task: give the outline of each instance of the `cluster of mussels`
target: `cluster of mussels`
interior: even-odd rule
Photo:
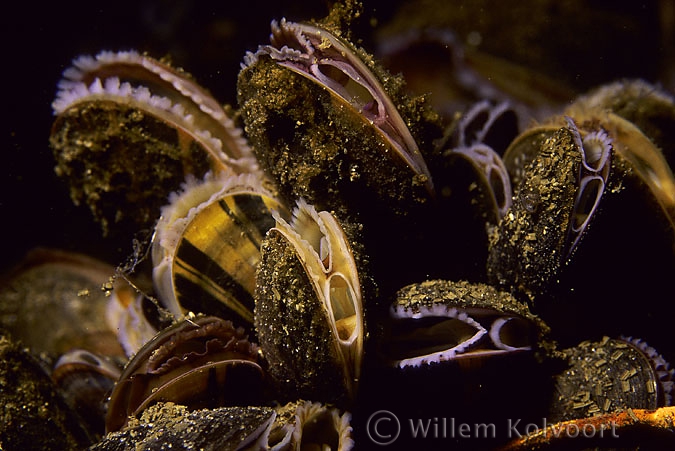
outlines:
[[[401,76],[392,76],[365,51],[351,43],[344,22],[358,12],[339,4],[325,20],[308,23],[272,22],[271,43],[244,57],[237,85],[238,108],[223,107],[188,74],[152,57],[131,51],[78,57],[59,84],[51,140],[59,174],[68,182],[74,203],[87,205],[106,234],[153,230],[125,266],[116,270],[83,257],[53,253],[22,267],[12,277],[15,311],[44,284],[78,295],[56,308],[73,311],[68,324],[48,328],[82,338],[77,349],[31,349],[36,352],[61,354],[49,372],[57,387],[52,399],[63,397],[84,430],[73,434],[73,442],[94,449],[295,449],[366,449],[398,438],[397,445],[506,447],[513,450],[632,446],[674,437],[673,372],[664,358],[642,340],[628,337],[665,309],[675,262],[675,185],[670,148],[675,141],[675,99],[657,87],[640,80],[615,82],[580,97],[559,114],[523,128],[521,114],[511,103],[483,101],[448,117],[434,111],[427,98],[408,95]],[[9,319],[4,306],[2,323],[31,348],[25,317]],[[374,429],[373,415],[384,410],[401,419],[399,432]],[[405,428],[434,421],[426,442]],[[2,344],[3,355],[20,353],[19,347]],[[449,419],[468,427],[450,430]],[[96,292],[102,276],[107,296]],[[84,326],[83,317],[100,319]],[[638,280],[647,270],[654,278]]]

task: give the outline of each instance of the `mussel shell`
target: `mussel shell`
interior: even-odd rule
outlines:
[[[374,64],[372,58],[326,29],[314,25],[296,24],[283,21],[279,24],[273,23],[274,39],[282,41],[283,47],[264,46],[254,55],[249,55],[238,79],[238,99],[248,135],[263,168],[277,180],[281,194],[292,200],[302,197],[319,209],[334,210],[342,215],[374,208],[393,209],[400,212],[433,196],[431,177],[419,149],[432,140],[418,137],[422,129],[438,127],[422,100],[416,102],[405,98],[396,80]],[[395,140],[385,133],[377,122],[394,122],[395,135],[405,137]],[[313,65],[311,70],[318,73],[310,77],[294,68],[296,58],[302,64]],[[346,98],[336,94],[334,87],[350,92],[351,97]],[[386,106],[386,115],[373,117],[373,113]],[[398,143],[406,142],[407,152],[402,153]],[[370,98],[370,103],[358,106]]]
[[[178,188],[188,172],[202,177],[211,167],[208,160],[200,156],[201,151],[197,145],[191,145],[182,150],[180,136],[176,130],[161,120],[138,109],[110,101],[98,101],[68,110],[57,118],[50,140],[57,160],[57,174],[68,181],[71,191],[71,197],[77,205],[85,203],[89,206],[95,219],[101,223],[105,233],[115,230],[133,231],[150,226],[158,215],[168,193]],[[183,154],[190,160],[189,166],[185,167]]]
[[[516,190],[514,203],[493,231],[489,242],[488,276],[491,283],[501,286],[512,287],[533,297],[540,293],[559,272],[567,257],[566,248],[567,229],[570,222],[578,186],[577,177],[583,156],[578,148],[572,131],[562,127],[546,140],[537,157],[527,167],[526,176]]]
[[[106,430],[111,431],[120,429],[127,421],[129,416],[137,416],[147,407],[161,401],[172,401],[192,408],[215,407],[225,405],[242,405],[257,402],[262,394],[263,373],[258,363],[258,347],[249,343],[242,328],[235,329],[231,322],[214,317],[198,317],[193,319],[188,318],[165,329],[146,344],[126,366],[112,392],[106,417]]]
[[[62,355],[56,363],[51,375],[69,406],[81,416],[83,422],[91,433],[101,437],[105,431],[104,421],[106,412],[106,400],[119,377],[121,372],[121,365],[106,358],[81,349],[75,349]]]
[[[328,449],[338,451],[350,451],[354,445],[351,435],[350,414],[341,412],[333,406],[300,400],[274,408],[265,406],[224,407],[189,411],[183,406],[172,403],[159,403],[147,409],[139,419],[133,419],[124,430],[109,434],[91,450],[133,450],[141,448],[150,450],[163,449],[168,445],[174,449],[230,450],[254,451],[261,450],[286,451],[304,449]]]
[[[511,159],[510,163],[527,163],[520,171],[515,171],[520,182],[516,188],[513,205],[491,233],[488,263],[488,277],[491,282],[528,296],[531,301],[542,296],[554,282],[569,262],[595,219],[605,197],[616,185],[621,178],[613,173],[620,163],[615,164],[614,146],[616,142],[602,129],[579,129],[572,118],[566,118],[567,126],[559,129],[551,128],[544,132],[545,140],[540,141],[542,135],[537,128],[523,134],[506,152],[519,154],[522,159]],[[531,146],[540,145],[535,152]],[[610,185],[611,177],[615,183]]]
[[[93,450],[112,451],[144,449],[149,450],[159,450],[168,448],[181,450],[193,449],[214,450],[253,450],[266,449],[266,438],[275,416],[274,408],[261,406],[223,407],[190,411],[183,406],[168,402],[156,404],[147,409],[139,419],[134,419],[125,429],[107,434],[101,441],[89,449]]]
[[[663,151],[672,167],[675,155],[672,149],[672,143],[675,138],[675,99],[672,93],[667,91],[660,86],[640,79],[628,79],[602,85],[577,98],[574,103],[565,110],[565,114],[580,120],[590,117],[604,111],[610,111],[633,124],[659,148]]]
[[[472,198],[474,203],[481,205],[487,224],[495,224],[502,218],[512,202],[512,184],[501,156],[513,138],[518,135],[518,118],[508,102],[503,102],[493,106],[489,101],[483,101],[475,104],[452,124],[453,130],[446,143],[441,144],[444,149],[443,155],[449,160],[450,169],[456,165],[459,158],[469,163],[478,178],[471,183],[478,186],[476,198],[484,198],[482,203]],[[452,193],[454,180],[448,180],[449,186],[440,188],[441,192],[448,191]]]
[[[124,352],[117,339],[116,324],[109,324],[106,320],[109,301],[103,289],[110,281],[116,269],[107,263],[85,255],[56,249],[37,248],[28,252],[22,261],[2,277],[0,284],[0,326],[12,334],[14,339],[19,340],[33,352],[54,359],[73,348],[82,348],[107,356],[124,358]]]
[[[223,107],[185,71],[173,67],[165,61],[161,61],[135,51],[110,52],[102,51],[96,57],[82,56],[73,61],[73,66],[64,71],[63,78],[59,83],[59,91],[52,106],[57,114],[81,102],[85,103],[98,97],[115,99],[123,104],[137,102],[148,109],[148,113],[165,111],[159,114],[168,121],[175,120],[176,129],[205,144],[212,163],[216,165],[226,165],[238,172],[255,172],[256,166],[245,140]]]
[[[621,411],[628,409],[646,409],[651,410],[668,405],[672,400],[671,396],[673,371],[652,349],[634,340],[612,339],[605,336],[600,342],[585,341],[577,346],[562,351],[570,367],[555,376],[556,388],[547,418],[551,422],[562,421]]]
[[[354,445],[352,437],[351,414],[347,412],[342,412],[334,406],[310,401],[300,400],[295,402],[291,402],[276,409],[277,416],[270,435],[271,440],[285,429],[291,449],[327,449],[339,451],[347,451],[352,449]],[[275,448],[283,449],[281,444],[270,440],[268,445]]]
[[[429,280],[401,288],[391,308],[389,328],[381,346],[382,357],[391,364],[402,368],[410,366],[416,367],[470,359],[480,360],[511,353],[537,350],[544,345],[543,338],[547,330],[546,325],[529,311],[526,305],[522,304],[507,292],[501,292],[490,286],[462,281]]]
[[[200,183],[185,183],[183,193],[171,196],[172,203],[163,209],[163,214],[158,223],[153,240],[153,278],[160,300],[176,318],[181,318],[188,312],[211,314],[234,321],[241,326],[250,327],[253,323],[255,273],[260,260],[260,245],[268,230],[274,226],[273,211],[286,219],[290,216],[284,204],[278,200],[273,192],[263,188],[262,181],[251,175],[208,177]]]
[[[400,419],[414,411],[430,419],[430,428],[438,427],[439,432],[445,429],[449,440],[454,428],[456,440],[470,449],[492,449],[506,438],[498,425],[506,418],[519,418],[526,424],[547,407],[545,395],[550,392],[550,370],[547,359],[541,358],[552,353],[553,344],[547,340],[548,328],[521,303],[509,293],[484,284],[464,281],[429,280],[401,287],[392,303],[389,319],[377,323],[383,330],[373,334],[370,343],[377,354],[371,353],[364,369],[359,406],[354,411],[354,418],[367,418],[380,409],[391,412]],[[497,424],[494,433],[472,435],[468,441],[458,440],[458,421],[470,424]],[[396,449],[413,449],[419,437],[402,435],[396,441]],[[368,439],[365,432],[356,442]],[[441,448],[449,442],[439,441]]]
[[[533,310],[551,326],[562,345],[570,348],[582,337],[597,337],[599,330],[611,335],[630,334],[650,337],[656,346],[667,349],[669,320],[659,314],[672,289],[668,281],[675,268],[675,179],[668,163],[670,156],[667,142],[675,114],[675,103],[670,96],[643,82],[633,81],[607,85],[581,98],[565,111],[572,116],[553,118],[550,123],[527,130],[514,141],[507,151],[504,160],[511,176],[518,184],[514,191],[514,205],[492,234],[487,267],[489,281],[525,297],[532,303]],[[609,172],[601,195],[586,197],[586,208],[576,192],[581,185],[579,174],[584,170],[573,141],[576,128],[581,135],[585,148],[588,140],[591,148],[601,142],[597,137],[604,135],[604,142],[611,147]],[[547,164],[558,159],[566,164]],[[558,190],[555,198],[541,194],[554,193]],[[634,308],[636,299],[640,299],[639,308]],[[576,230],[576,237],[569,233],[572,229]]]
[[[355,394],[360,373],[365,335],[363,304],[360,280],[349,243],[337,220],[327,212],[320,212],[300,201],[291,224],[279,219],[276,227],[270,230],[261,248],[262,257],[256,280],[255,327],[272,377],[285,398],[300,397],[330,402],[349,401]]]
[[[73,67],[65,71],[54,106],[56,116],[49,139],[57,162],[56,173],[68,181],[73,202],[87,204],[106,234],[114,230],[124,236],[153,225],[168,194],[178,188],[188,173],[200,177],[210,170],[234,173],[257,172],[257,166],[241,134],[217,102],[187,75],[149,57],[133,52],[102,52],[96,59],[83,57],[76,60]]]
[[[264,297],[257,295],[256,312],[256,328],[260,342],[263,347],[265,359],[270,364],[269,373],[284,386],[289,385],[293,387],[290,394],[287,389],[281,391],[291,398],[304,395],[308,397],[316,392],[321,399],[341,398],[345,390],[343,378],[344,371],[340,363],[341,359],[335,346],[332,331],[317,311],[321,312],[322,307],[312,300],[316,296],[313,291],[307,290],[312,284],[293,248],[278,233],[272,232],[263,244],[261,268],[258,278],[259,293],[264,293]],[[281,291],[277,302],[271,302],[276,295],[272,287],[284,286],[282,298],[294,302],[295,306],[282,302]],[[279,324],[280,319],[285,326]]]
[[[0,334],[0,381],[1,391],[0,408],[4,414],[0,426],[0,441],[3,449],[83,449],[92,444],[95,435],[89,433],[77,414],[71,409],[60,394],[58,389],[41,364],[19,344],[10,340],[5,334]]]

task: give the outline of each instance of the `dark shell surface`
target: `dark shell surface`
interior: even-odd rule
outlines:
[[[70,408],[60,393],[56,385],[40,362],[20,345],[3,334],[0,338],[0,384],[3,398],[2,403],[3,420],[0,426],[0,439],[3,449],[47,449],[51,450],[74,449],[82,449],[92,444],[96,437],[86,430],[76,412]]]

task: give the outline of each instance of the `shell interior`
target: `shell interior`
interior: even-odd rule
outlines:
[[[467,160],[472,166],[481,179],[488,192],[497,221],[502,218],[512,203],[512,186],[507,169],[500,155],[508,147],[508,143],[518,134],[518,118],[507,102],[503,102],[493,106],[489,101],[485,100],[477,103],[466,112],[458,122],[453,141],[453,147],[443,153],[448,156],[459,156]]]
[[[578,178],[579,187],[576,194],[570,220],[568,224],[564,258],[569,258],[579,242],[590,222],[599,204],[607,184],[610,171],[612,151],[612,141],[605,131],[600,130],[587,133],[582,137],[572,118],[567,118],[568,126],[574,137],[575,142],[582,155]]]
[[[425,307],[414,313],[401,306],[392,308],[391,315],[395,322],[391,332],[392,338],[387,345],[386,356],[399,367],[417,366],[448,361],[487,357],[506,353],[532,350],[535,337],[530,323],[523,318],[513,315],[506,315],[495,310],[472,308],[458,308],[440,304],[429,307]]]
[[[117,430],[123,426],[130,415],[138,415],[147,407],[157,402],[170,401],[193,408],[216,407],[223,405],[242,405],[257,401],[263,376],[261,367],[257,364],[258,348],[249,342],[242,328],[235,329],[231,322],[214,317],[199,317],[177,323],[163,330],[144,346],[127,365],[112,392],[106,418],[106,431]]]
[[[348,380],[355,380],[359,379],[362,355],[364,332],[362,299],[359,279],[356,266],[350,246],[342,228],[334,217],[326,211],[319,212],[302,200],[299,200],[290,224],[275,213],[277,224],[274,229],[283,235],[295,249],[308,275],[313,282],[316,295],[323,307],[331,329],[337,340],[339,351],[344,361]]]
[[[380,351],[385,360],[397,367],[419,366],[441,362],[483,358],[505,354],[533,350],[547,329],[540,319],[530,313],[526,305],[519,302],[507,292],[499,291],[488,285],[463,281],[430,280],[400,288],[397,298],[390,310],[389,329]]]
[[[512,204],[512,192],[510,180],[505,166],[502,160],[496,152],[490,147],[484,144],[479,143],[466,147],[460,147],[452,149],[451,154],[462,156],[471,163],[475,170],[480,176],[484,184],[488,189],[491,202],[494,209],[497,221],[503,217]]]
[[[416,143],[409,130],[384,88],[373,73],[346,43],[328,31],[313,25],[289,22],[283,19],[279,22],[272,21],[271,45],[261,46],[255,54],[250,53],[245,56],[245,65],[252,65],[262,55],[268,55],[279,64],[311,80],[327,89],[357,112],[380,132],[396,150],[398,154],[416,174],[422,176],[427,190],[432,194],[433,185],[430,173]]]
[[[296,410],[295,417],[296,421],[294,433],[294,440],[301,449],[330,449],[344,451],[352,449],[354,444],[351,435],[352,428],[350,425],[351,415],[347,413],[340,414],[336,408],[327,406],[319,403],[303,402]]]
[[[275,223],[272,210],[288,217],[285,207],[252,175],[244,174],[239,176],[208,178],[201,184],[188,183],[182,194],[173,196],[171,205],[165,208],[156,229],[153,245],[153,278],[161,300],[175,316],[182,317],[185,311],[204,312],[219,312],[224,318],[235,319],[249,325],[253,323],[253,294],[255,290],[255,272],[260,259],[260,244],[266,233]]]

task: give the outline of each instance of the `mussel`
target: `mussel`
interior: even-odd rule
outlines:
[[[304,24],[282,20],[272,23],[271,45],[262,46],[254,53],[247,54],[238,80],[238,96],[247,133],[262,167],[278,181],[281,193],[289,199],[304,198],[319,209],[334,210],[343,215],[353,214],[370,202],[379,202],[402,213],[410,206],[428,200],[434,196],[433,181],[421,148],[431,140],[421,132],[435,129],[439,133],[438,120],[421,99],[409,99],[402,93],[400,81],[375,63],[370,55],[352,45],[330,24]]]
[[[268,230],[274,226],[273,212],[288,219],[289,214],[284,204],[275,196],[274,191],[263,186],[264,181],[250,174],[236,176],[224,175],[213,175],[209,173],[201,182],[189,178],[183,186],[182,192],[170,195],[170,204],[162,209],[162,214],[155,229],[152,247],[154,285],[161,303],[177,318],[182,318],[188,312],[217,314],[252,330],[256,271],[260,260],[260,246]]]
[[[249,342],[243,329],[234,327],[231,322],[215,317],[202,316],[183,320],[163,330],[144,346],[126,366],[112,392],[106,414],[106,432],[115,431],[124,426],[130,417],[138,416],[148,407],[158,402],[168,401],[187,406],[192,409],[228,405],[247,405],[257,403],[262,394],[263,371],[259,363],[259,352],[257,346]]]
[[[277,224],[269,232],[262,246],[262,258],[256,279],[255,327],[271,374],[279,387],[279,392],[286,395],[333,402],[353,399],[359,382],[365,338],[364,303],[360,277],[350,241],[337,219],[327,211],[319,211],[300,199],[290,224],[276,214]]]
[[[257,164],[242,134],[222,106],[187,74],[163,62],[133,51],[125,52],[102,52],[95,57],[81,56],[64,73],[53,107],[56,116],[50,139],[57,163],[56,172],[68,181],[75,204],[86,203],[106,233],[112,229],[129,233],[152,226],[167,195],[177,189],[188,173],[201,178],[208,170],[233,174],[258,172]]]

